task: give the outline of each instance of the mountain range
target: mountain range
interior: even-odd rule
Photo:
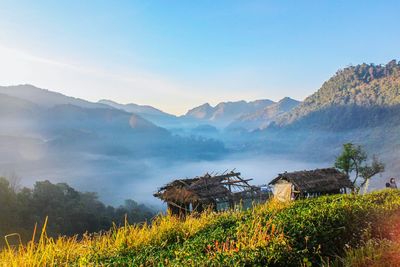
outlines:
[[[300,104],[301,102],[288,97],[286,97],[275,103],[276,102],[272,102],[262,108],[252,112],[242,115],[234,120],[229,125],[230,128],[244,128],[249,130],[262,129],[266,128],[269,124],[277,120],[289,112]]]
[[[58,93],[28,85],[0,87],[0,123],[4,126],[0,130],[0,139],[8,139],[11,135],[16,141],[26,139],[34,138],[40,149],[56,154],[75,153],[85,153],[101,155],[128,155],[132,157],[154,156],[161,157],[171,157],[171,154],[178,158],[185,157],[213,157],[213,149],[219,150],[223,149],[223,145],[212,140],[190,138],[173,135],[166,129],[145,118],[154,116],[178,119],[149,106],[120,105],[107,101],[100,103],[94,103],[80,99],[69,97]],[[17,150],[14,156],[8,158],[23,160]],[[134,109],[141,112],[124,111],[125,109]],[[181,153],[175,154],[176,149],[182,149]],[[7,161],[7,157],[3,157],[2,161]],[[20,144],[12,144],[17,148]],[[203,154],[203,150],[208,152]]]
[[[213,107],[210,104],[206,103],[198,107],[196,107],[188,111],[184,116],[186,118],[193,119],[209,123],[221,127],[226,126],[242,116],[256,112],[263,109],[268,106],[274,103],[273,101],[267,99],[263,100],[259,100],[248,102],[244,101],[228,102],[222,102]]]
[[[395,59],[385,65],[363,64],[348,67],[339,71],[322,85],[320,89],[308,97],[302,102],[286,97],[277,102],[267,99],[251,101],[222,102],[214,106],[207,103],[191,109],[184,116],[174,116],[149,105],[121,104],[108,100],[101,100],[95,103],[27,85],[0,87],[1,118],[8,126],[8,133],[18,132],[34,125],[48,139],[58,138],[64,130],[85,132],[97,135],[101,135],[113,130],[123,132],[129,129],[130,133],[141,132],[162,134],[176,137],[180,132],[175,129],[190,129],[190,135],[204,136],[207,131],[227,136],[232,129],[243,129],[251,135],[267,137],[279,132],[290,136],[291,131],[300,132],[310,130],[333,133],[380,127],[393,127],[400,124],[399,114],[400,96],[400,66]],[[7,128],[0,131],[4,134]]]
[[[97,103],[103,104],[132,113],[136,114],[160,126],[168,128],[190,127],[197,128],[198,126],[207,125],[222,129],[226,127],[245,128],[249,130],[254,130],[267,125],[266,121],[271,122],[278,117],[294,108],[300,102],[287,97],[277,102],[267,99],[258,100],[247,102],[248,101],[223,102],[219,103],[215,106],[206,103],[191,109],[183,116],[177,116],[167,113],[148,105],[140,105],[132,103],[128,104],[120,104],[110,100],[101,100]]]
[[[189,110],[185,115],[177,116],[162,111],[152,106],[133,104],[120,104],[106,99],[96,103],[27,85],[8,86],[0,87],[0,169],[14,170],[24,174],[67,176],[74,176],[82,182],[83,177],[122,177],[133,176],[139,179],[144,175],[143,170],[152,168],[152,164],[169,165],[173,162],[212,160],[220,159],[229,155],[251,153],[267,155],[280,155],[286,158],[296,158],[301,160],[331,162],[339,152],[343,143],[351,142],[364,145],[368,152],[377,154],[386,161],[388,174],[400,172],[397,162],[400,158],[400,63],[393,60],[384,65],[362,64],[341,69],[329,79],[314,93],[301,102],[287,97],[276,102],[266,99],[251,101],[222,102],[214,106],[207,103]]]
[[[340,70],[322,85],[320,89],[308,97],[296,107],[279,117],[267,127],[257,132],[257,144],[248,145],[254,149],[260,149],[260,144],[263,144],[264,153],[270,153],[275,152],[311,158],[318,160],[324,158],[331,161],[340,153],[341,144],[350,142],[363,145],[370,153],[379,155],[387,164],[387,171],[389,175],[397,175],[400,169],[397,163],[400,158],[400,140],[399,136],[400,130],[400,62],[393,60],[384,65],[364,64],[348,67]]]

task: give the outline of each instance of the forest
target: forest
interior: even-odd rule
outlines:
[[[42,181],[36,182],[33,188],[20,188],[11,181],[1,177],[0,180],[0,212],[1,216],[0,225],[0,236],[3,237],[8,234],[13,233],[19,233],[23,242],[31,239],[35,223],[39,223],[38,227],[41,227],[47,215],[48,219],[47,235],[51,237],[56,237],[60,235],[64,235],[69,236],[76,235],[80,236],[86,232],[91,233],[110,229],[114,222],[117,226],[125,223],[125,216],[128,223],[135,223],[144,222],[151,219],[155,214],[154,210],[142,204],[139,204],[133,200],[129,199],[125,201],[124,205],[117,207],[108,206],[101,202],[96,194],[92,192],[79,192],[65,183],[60,183],[54,184],[48,181]],[[0,246],[4,245],[5,239],[1,237]]]

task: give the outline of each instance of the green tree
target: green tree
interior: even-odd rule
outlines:
[[[25,188],[20,189],[12,184],[8,179],[0,177],[0,237],[4,237],[7,234],[16,232],[20,234],[24,242],[31,239],[33,227],[37,222],[39,229],[46,216],[48,216],[49,222],[46,229],[48,235],[54,237],[60,235],[81,235],[87,232],[96,232],[110,229],[114,221],[117,225],[121,225],[125,223],[125,214],[129,223],[140,223],[151,219],[154,215],[154,210],[133,200],[127,200],[125,204],[117,208],[111,206],[107,206],[99,200],[97,194],[92,192],[79,192],[65,183],[60,183],[54,184],[49,181],[39,181],[35,183],[33,189]],[[4,243],[4,238],[0,238],[0,250]]]
[[[363,182],[361,183],[361,187],[365,186],[364,187],[364,193],[367,191],[370,179],[377,174],[383,172],[385,169],[385,167],[383,163],[379,161],[375,154],[374,154],[371,165],[366,165],[361,167],[360,170],[360,175],[363,179]]]
[[[342,153],[337,157],[334,166],[341,171],[346,174],[350,179],[353,174],[352,182],[354,186],[357,190],[364,186],[366,191],[369,180],[375,175],[384,171],[384,165],[374,154],[372,161],[370,165],[368,163],[368,155],[360,145],[355,145],[351,143],[345,143],[343,147]],[[362,182],[358,185],[357,181],[361,176]]]

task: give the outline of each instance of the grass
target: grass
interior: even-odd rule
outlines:
[[[400,262],[400,243],[391,240],[383,239],[382,240],[376,239],[371,239],[367,241],[366,240],[365,244],[357,248],[351,249],[347,251],[345,256],[334,261],[332,265],[335,266],[342,266],[365,267],[386,267],[399,266]]]
[[[234,210],[219,213],[207,212],[190,216],[184,220],[168,215],[158,215],[151,224],[135,225],[126,224],[119,228],[115,227],[105,232],[77,237],[65,237],[53,238],[47,237],[44,226],[39,240],[31,240],[26,246],[10,247],[0,250],[0,265],[7,266],[165,266],[297,266],[308,266],[329,263],[340,265],[344,263],[355,263],[347,266],[358,266],[355,259],[360,259],[374,249],[368,240],[395,239],[397,235],[392,226],[400,226],[396,220],[400,211],[400,192],[396,190],[386,190],[361,196],[347,195],[337,195],[293,202],[286,204],[273,201],[255,206],[248,211]]]

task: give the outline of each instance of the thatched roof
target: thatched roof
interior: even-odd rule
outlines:
[[[198,200],[198,196],[192,191],[187,189],[189,186],[198,180],[197,176],[196,178],[186,179],[179,179],[175,180],[160,188],[158,192],[153,195],[167,202],[179,202],[184,203],[189,202],[193,202]]]
[[[240,173],[231,171],[233,172],[225,174],[212,176],[209,174],[205,174],[204,176],[187,179],[177,179],[160,188],[154,196],[159,198],[166,202],[183,203],[206,202],[231,196],[233,193],[230,189],[233,187],[238,187],[244,189],[255,189],[246,182],[252,179],[245,180],[240,177]]]
[[[353,185],[347,176],[334,168],[327,168],[323,169],[319,169],[307,171],[286,172],[279,175],[268,184],[272,185],[278,182],[278,181],[285,180],[291,183],[295,186],[297,190],[309,193],[328,192],[341,189],[342,188],[353,188]]]

